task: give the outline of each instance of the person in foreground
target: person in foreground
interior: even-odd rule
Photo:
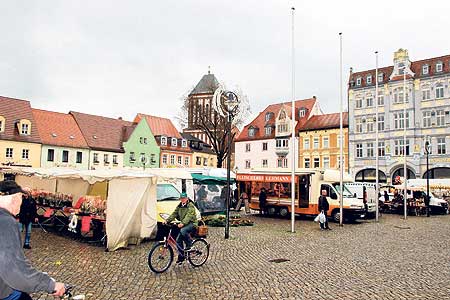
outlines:
[[[323,212],[325,216],[325,221],[323,225],[321,223],[321,229],[324,230],[324,229],[331,230],[331,229],[329,226],[327,218],[327,213],[329,209],[329,204],[327,198],[327,192],[326,190],[322,190],[321,193],[322,193],[318,200],[318,206],[319,212]]]
[[[196,213],[196,209],[193,202],[188,199],[187,195],[183,192],[180,196],[180,203],[169,217],[164,223],[170,223],[176,219],[181,222],[177,225],[180,231],[176,240],[178,247],[178,255],[177,264],[181,264],[185,260],[184,253],[182,249],[188,249],[192,246],[192,239],[190,235],[196,231],[198,224]],[[187,246],[184,248],[184,242]]]
[[[43,291],[57,296],[61,296],[65,293],[64,283],[57,282],[46,273],[40,272],[33,268],[30,263],[25,257],[23,252],[19,228],[15,216],[19,213],[22,201],[22,194],[24,191],[14,181],[0,181],[0,235],[1,239],[0,246],[0,300],[27,300],[32,299],[28,293]]]

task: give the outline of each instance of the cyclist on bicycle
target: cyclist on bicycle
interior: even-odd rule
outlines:
[[[197,218],[196,213],[196,209],[193,202],[188,199],[187,195],[184,191],[180,196],[180,203],[169,217],[164,223],[170,223],[176,219],[181,222],[177,225],[180,231],[176,240],[178,247],[178,255],[177,264],[181,264],[185,259],[184,253],[183,249],[187,250],[191,248],[192,244],[192,239],[190,235],[195,232],[198,226]],[[184,249],[184,242],[186,246]]]

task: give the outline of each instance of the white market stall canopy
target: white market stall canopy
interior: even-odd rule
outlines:
[[[51,192],[59,192],[73,195],[75,200],[79,197],[87,194],[90,186],[98,182],[108,181],[106,224],[107,242],[107,248],[112,251],[126,246],[130,240],[138,240],[150,236],[156,226],[156,188],[157,176],[146,172],[130,170],[77,170],[58,168],[45,169],[33,168],[13,168],[7,170],[7,173],[15,174],[17,183],[24,187],[47,190]]]

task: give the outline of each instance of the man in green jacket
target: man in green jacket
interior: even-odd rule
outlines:
[[[180,196],[180,203],[166,221],[168,224],[176,219],[181,222],[177,225],[180,231],[176,240],[178,247],[178,255],[177,264],[181,264],[185,260],[184,253],[184,242],[186,245],[185,249],[189,249],[192,245],[192,239],[190,234],[195,232],[198,226],[197,218],[196,213],[196,209],[192,201],[189,200],[186,193],[182,192]]]

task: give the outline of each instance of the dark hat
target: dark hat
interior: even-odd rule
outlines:
[[[28,193],[25,191],[14,181],[6,180],[8,181],[0,181],[0,193],[3,194],[10,195],[18,193]]]

